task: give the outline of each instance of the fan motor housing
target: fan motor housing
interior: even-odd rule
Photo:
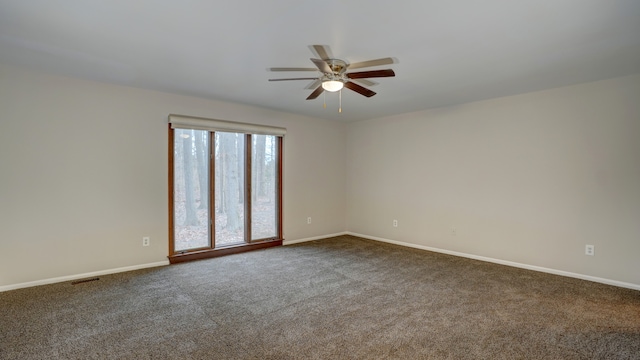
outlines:
[[[324,73],[322,77],[322,81],[339,81],[344,83],[348,80],[345,74],[344,74],[347,69],[348,64],[344,61],[340,59],[326,59],[324,60],[332,71],[332,73]]]
[[[325,61],[334,73],[335,74],[339,74],[345,72],[347,68],[347,63],[344,61],[340,59],[327,59],[323,60]]]

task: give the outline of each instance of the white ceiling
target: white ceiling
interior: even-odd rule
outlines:
[[[640,72],[640,0],[404,0],[393,1],[363,0],[230,0],[224,1],[202,0],[110,0],[0,0],[0,62],[41,71],[125,85],[254,105],[321,118],[350,121],[384,116],[597,80]],[[306,76],[314,73],[278,73],[266,71],[270,67],[312,67],[308,45],[329,44],[335,57],[354,62],[393,56],[399,63],[371,69],[391,67],[397,77],[377,79],[376,96],[367,98],[349,90],[343,90],[343,113],[337,113],[338,94],[326,94],[327,108],[323,109],[321,96],[315,100],[304,100],[312,91],[304,88],[310,81],[268,82],[268,78]]]

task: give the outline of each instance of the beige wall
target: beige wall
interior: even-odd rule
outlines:
[[[347,228],[350,232],[407,243],[640,285],[640,75],[603,81],[397,116],[349,124],[347,139]],[[585,244],[595,244],[595,257],[584,255]],[[392,227],[392,219],[400,221],[397,228]]]
[[[167,162],[167,115],[173,113],[286,127],[284,169],[284,236],[288,241],[342,232],[345,228],[345,124],[309,118],[246,106],[29,72],[0,64],[0,287],[165,261],[168,253]],[[152,246],[141,247],[142,236],[151,236]],[[311,225],[306,224],[306,216],[314,217]]]
[[[284,190],[284,235],[288,242],[348,231],[368,236],[640,285],[640,75],[348,124],[310,118],[241,105],[41,74],[0,64],[0,289],[43,280],[163,262],[167,254],[167,114],[175,113],[286,127]],[[584,256],[584,244],[595,244],[596,256]],[[152,246],[141,247],[141,236],[151,236]],[[399,228],[392,228],[392,219],[399,220]],[[313,217],[312,225],[306,225],[306,216]]]

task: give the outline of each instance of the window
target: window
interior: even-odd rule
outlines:
[[[282,170],[282,138],[286,129],[175,115],[169,115],[169,159],[170,261],[175,262],[216,256],[282,244],[282,188],[281,184]]]

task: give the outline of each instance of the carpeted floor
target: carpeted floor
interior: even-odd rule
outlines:
[[[640,292],[626,289],[382,243],[348,236],[176,265],[99,277],[99,281],[78,284],[62,283],[0,293],[0,359],[640,359]]]

